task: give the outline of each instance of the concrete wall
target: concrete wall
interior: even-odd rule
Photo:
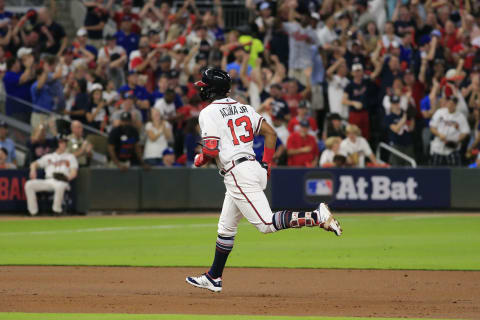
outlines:
[[[311,209],[321,201],[327,201],[333,208],[350,210],[363,209],[400,209],[404,210],[433,209],[480,209],[480,170],[463,168],[447,169],[366,169],[362,170],[342,169],[302,169],[282,168],[273,170],[271,179],[265,192],[273,209]],[[82,168],[74,184],[73,190],[77,212],[106,211],[201,210],[221,210],[225,192],[223,180],[216,169],[159,168],[146,171],[139,169],[133,169],[123,172],[116,169]],[[21,186],[28,176],[28,170],[0,170],[0,212],[26,212],[25,197]],[[388,180],[389,188],[381,187],[380,180],[384,182]],[[411,193],[409,183],[414,186]],[[378,184],[375,188],[375,178]],[[366,188],[360,188],[366,183]]]
[[[451,207],[457,209],[480,209],[480,170],[474,169],[453,168],[451,171]]]

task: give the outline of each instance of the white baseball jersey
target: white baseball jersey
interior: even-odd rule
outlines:
[[[435,112],[430,123],[430,127],[436,128],[439,133],[446,136],[447,141],[452,141],[457,142],[461,134],[466,134],[470,133],[470,128],[468,123],[465,117],[461,112],[457,111],[453,113],[449,113],[448,108],[441,108]],[[453,150],[446,147],[445,143],[441,141],[439,137],[435,137],[431,144],[431,153],[446,155],[450,154]],[[460,144],[457,148],[457,151],[460,147]]]
[[[217,159],[217,166],[220,168],[230,167],[231,162],[245,156],[255,156],[253,149],[253,137],[259,133],[262,122],[265,119],[257,113],[251,106],[242,104],[230,98],[224,98],[213,102],[200,112],[199,119],[199,123],[201,130],[202,139],[217,139],[219,142],[219,155]]]
[[[45,175],[47,179],[52,178],[54,173],[61,173],[68,177],[70,174],[72,169],[78,169],[78,164],[77,160],[73,154],[65,152],[61,154],[57,153],[58,152],[54,152],[45,155],[40,158],[37,163],[40,167],[45,169]]]
[[[348,138],[346,138],[341,142],[340,146],[339,153],[346,156],[349,156],[355,153],[359,153],[359,160],[358,167],[365,167],[365,156],[369,157],[373,153],[366,139],[362,137],[358,136],[354,142]]]

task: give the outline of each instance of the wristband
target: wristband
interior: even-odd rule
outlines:
[[[273,157],[275,150],[274,148],[267,148],[265,145],[264,149],[264,153],[262,161],[267,163],[271,163],[273,159]]]

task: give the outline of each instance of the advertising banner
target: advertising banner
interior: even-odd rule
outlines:
[[[272,174],[272,207],[277,209],[284,208],[313,208],[320,202],[327,202],[332,208],[345,209],[397,209],[448,208],[450,204],[450,169],[276,169]]]
[[[24,190],[24,185],[28,178],[28,170],[0,170],[0,212],[26,212],[27,208],[26,205],[26,198]]]

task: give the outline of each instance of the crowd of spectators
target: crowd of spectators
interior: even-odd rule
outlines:
[[[5,9],[4,0],[0,0],[0,68],[3,90],[7,94],[5,114],[32,125],[30,162],[56,149],[50,136],[62,131],[69,134],[68,150],[78,158],[80,166],[88,165],[97,146],[94,140],[84,135],[106,134],[109,166],[125,169],[132,165],[153,166],[191,166],[200,140],[197,114],[207,105],[201,101],[193,82],[198,81],[203,67],[214,66],[227,70],[232,79],[231,97],[239,102],[252,105],[276,129],[278,138],[275,159],[277,165],[302,166],[381,166],[382,162],[372,152],[382,141],[423,165],[480,165],[478,150],[480,143],[480,9],[478,1],[464,0],[287,0],[268,1],[246,0],[248,22],[226,30],[223,3],[219,0],[204,2],[199,9],[194,0],[186,0],[176,9],[170,1],[140,0],[124,0],[117,4],[112,0],[83,1],[87,11],[83,27],[77,30],[74,39],[68,39],[64,28],[55,21],[54,0],[50,0],[50,7],[15,15]],[[5,140],[6,130],[3,124],[0,128],[0,163],[14,163],[15,155]],[[393,166],[405,165],[405,161],[394,154],[390,154],[382,160]],[[255,137],[254,146],[257,157],[262,158],[263,138]]]

